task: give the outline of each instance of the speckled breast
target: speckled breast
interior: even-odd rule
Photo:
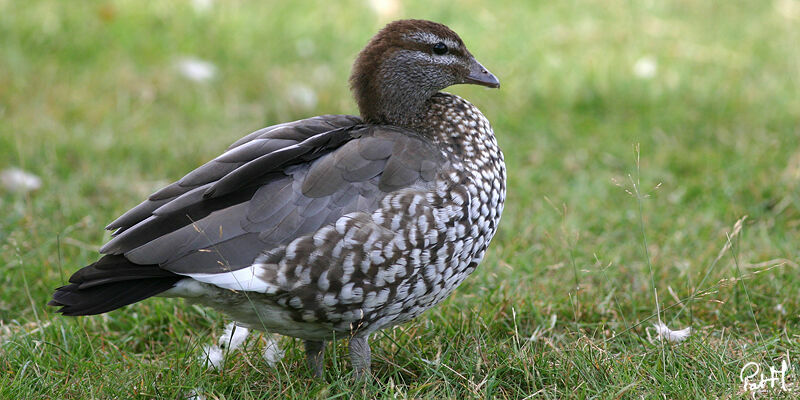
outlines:
[[[496,232],[504,205],[506,185],[506,173],[503,154],[498,145],[490,124],[483,114],[472,104],[458,96],[442,93],[433,97],[429,120],[436,123],[431,125],[428,132],[451,163],[451,170],[443,174],[436,190],[427,194],[429,203],[434,205],[433,213],[437,215],[437,238],[431,252],[434,256],[418,269],[419,275],[413,288],[421,287],[423,282],[427,290],[413,300],[417,305],[397,317],[395,322],[406,322],[445,299],[480,263],[492,238]]]
[[[429,129],[425,134],[433,139],[449,162],[449,167],[441,171],[434,187],[425,189],[410,188],[391,193],[384,198],[379,209],[357,222],[345,222],[342,233],[359,225],[363,237],[368,237],[356,259],[369,258],[373,263],[358,283],[350,282],[355,297],[364,299],[356,307],[327,315],[337,330],[348,330],[366,333],[408,321],[445,299],[480,263],[492,238],[496,232],[504,204],[506,172],[503,157],[488,121],[476,107],[456,95],[440,94],[433,97],[429,117]],[[336,296],[328,295],[322,300],[332,305],[337,301]]]

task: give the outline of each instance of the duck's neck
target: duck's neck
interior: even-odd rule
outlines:
[[[421,84],[427,80],[410,77],[406,79],[396,79],[400,74],[394,70],[396,66],[392,63],[385,63],[369,74],[361,75],[353,87],[354,93],[362,118],[369,123],[394,125],[405,128],[413,128],[422,122],[430,107],[430,99],[438,92],[437,88]]]
[[[414,94],[409,84],[405,82],[400,82],[394,85],[375,88],[375,95],[358,102],[362,118],[369,123],[391,125],[410,129],[420,125],[430,108],[430,99],[436,92],[424,95]]]

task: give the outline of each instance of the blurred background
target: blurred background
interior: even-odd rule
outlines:
[[[442,307],[425,315],[444,324],[469,311],[475,332],[529,336],[548,327],[555,347],[566,346],[577,336],[604,341],[622,332],[643,337],[656,312],[654,285],[664,321],[679,327],[690,326],[708,339],[736,333],[744,343],[797,326],[800,297],[800,79],[800,2],[796,0],[751,1],[521,1],[517,2],[360,0],[338,1],[24,1],[0,0],[0,288],[0,338],[31,346],[30,332],[77,328],[45,307],[52,289],[80,267],[96,259],[99,246],[110,237],[102,227],[149,194],[217,155],[239,137],[264,126],[321,114],[357,113],[347,82],[353,58],[373,34],[390,20],[413,17],[439,21],[458,32],[476,58],[501,79],[501,90],[462,86],[448,89],[477,105],[492,123],[505,154],[509,173],[507,206],[501,228],[482,267]],[[150,334],[177,321],[151,316],[150,331],[133,329],[151,308],[173,314],[186,325],[184,334],[220,332],[221,317],[162,300],[152,300],[108,316],[82,320],[113,338],[126,337],[134,350],[174,344],[152,344]],[[23,360],[0,357],[0,370],[19,371]],[[570,394],[569,374],[552,384]],[[797,336],[789,336],[785,345],[797,352]]]

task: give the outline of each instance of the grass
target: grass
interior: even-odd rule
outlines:
[[[508,163],[508,200],[501,227],[481,267],[444,303],[413,322],[376,335],[373,342],[375,382],[352,383],[345,345],[328,347],[326,380],[314,382],[304,364],[300,342],[282,339],[287,356],[273,369],[260,356],[264,341],[252,335],[249,349],[229,355],[223,371],[207,371],[198,360],[201,348],[222,334],[224,316],[174,300],[154,299],[101,316],[73,319],[58,316],[45,305],[52,291],[76,269],[96,259],[99,246],[109,238],[102,227],[156,189],[216,155],[237,138],[259,127],[318,114],[356,112],[345,81],[354,55],[383,22],[365,2],[216,2],[210,12],[196,12],[188,2],[139,3],[131,0],[82,2],[1,0],[0,13],[0,169],[17,166],[41,176],[44,188],[28,194],[0,193],[0,398],[182,398],[193,392],[211,399],[301,398],[746,398],[738,373],[749,360],[768,368],[789,357],[791,393],[774,390],[768,396],[796,396],[800,361],[800,95],[800,7],[796,1],[591,1],[492,3],[405,2],[396,16],[441,20],[459,32],[477,58],[501,79],[503,89],[450,88],[479,106],[493,124]],[[217,78],[205,83],[192,82],[175,73],[175,61],[184,56],[197,56],[218,66]],[[694,334],[678,345],[648,339],[658,318],[674,329],[692,326]],[[317,94],[312,106],[292,97],[300,84]],[[635,63],[655,63],[655,75],[649,78],[634,74]]]

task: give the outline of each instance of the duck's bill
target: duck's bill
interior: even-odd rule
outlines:
[[[500,88],[500,83],[496,76],[491,73],[486,68],[473,58],[470,68],[470,73],[466,78],[464,83],[471,84],[475,84],[485,86],[492,88]]]

